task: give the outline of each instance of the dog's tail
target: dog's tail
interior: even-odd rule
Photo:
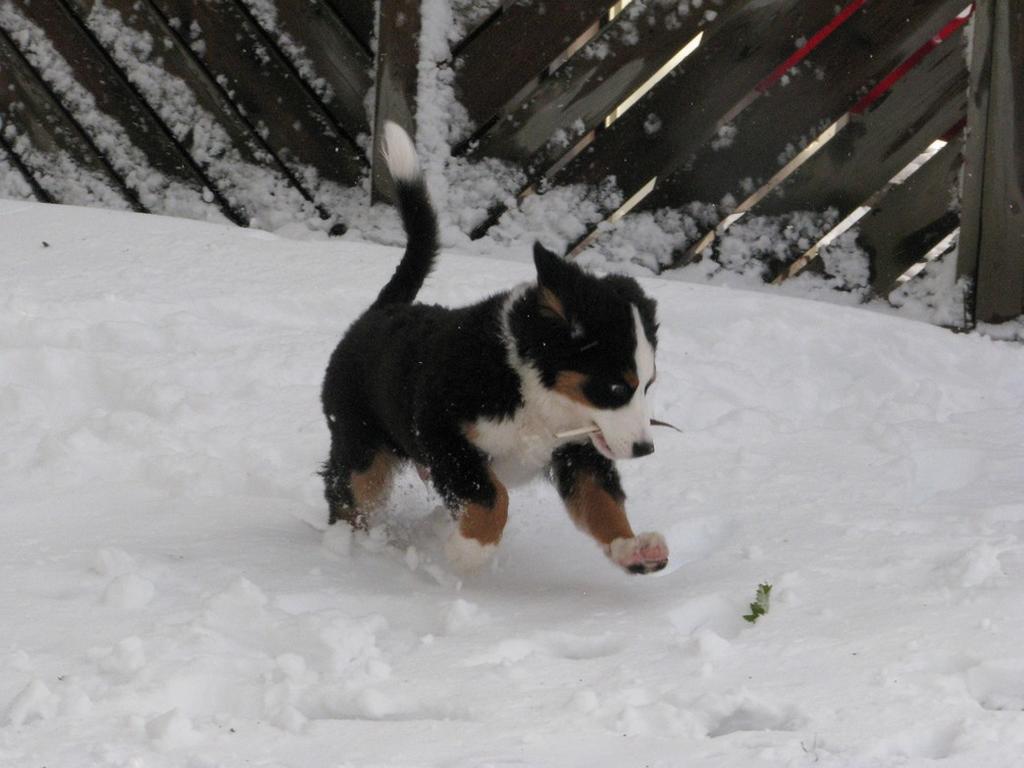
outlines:
[[[437,253],[439,240],[437,218],[429,197],[413,143],[408,134],[397,124],[389,121],[384,124],[384,156],[395,185],[398,207],[407,237],[407,247],[402,259],[388,283],[383,287],[372,306],[396,303],[411,303],[431,270]]]

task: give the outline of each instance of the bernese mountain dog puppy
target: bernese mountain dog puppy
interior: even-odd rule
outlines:
[[[329,359],[321,398],[331,437],[330,455],[322,470],[330,521],[365,528],[368,515],[384,502],[398,465],[411,461],[432,484],[458,521],[445,547],[453,566],[465,571],[481,566],[495,550],[508,518],[509,488],[545,473],[554,484],[575,524],[591,536],[614,563],[631,573],[649,573],[666,567],[669,549],[659,533],[633,533],[614,461],[653,453],[647,394],[656,377],[657,307],[633,279],[619,275],[593,276],[536,243],[533,252],[538,279],[460,309],[413,303],[438,253],[438,224],[411,139],[399,126],[388,122],[385,129],[385,153],[407,238],[407,248],[396,270],[370,307],[353,323]]]

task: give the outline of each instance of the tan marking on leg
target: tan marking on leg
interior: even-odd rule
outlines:
[[[580,475],[576,479],[573,491],[566,501],[566,506],[575,524],[594,538],[607,553],[612,542],[619,538],[629,539],[634,537],[623,503],[608,493],[592,475]]]
[[[356,528],[366,529],[366,515],[380,506],[385,500],[391,488],[395,468],[399,462],[396,456],[387,450],[381,450],[375,456],[369,467],[364,471],[350,473],[349,482],[355,504],[353,508],[343,507],[337,510],[337,516]]]
[[[481,546],[492,545],[497,545],[500,540],[508,518],[508,505],[509,499],[507,490],[492,473],[491,480],[495,489],[495,500],[492,506],[488,506],[471,503],[466,506],[459,520],[459,531],[462,537],[476,540]]]
[[[566,397],[589,407],[593,407],[593,403],[586,397],[582,390],[583,385],[587,382],[587,376],[582,373],[574,371],[560,371],[557,375],[553,389]]]

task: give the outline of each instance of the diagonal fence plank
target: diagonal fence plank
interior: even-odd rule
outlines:
[[[728,194],[741,193],[744,179],[751,178],[756,186],[773,175],[797,150],[796,141],[811,141],[820,130],[854,108],[863,96],[858,89],[881,80],[943,30],[965,6],[964,0],[912,0],[900,3],[868,2],[809,55],[785,85],[781,82],[732,121],[733,137],[725,146],[705,145],[691,157],[676,157],[670,165],[683,166],[666,176],[663,170],[655,191],[640,205],[644,208],[675,206],[692,201],[717,202]]]
[[[206,176],[244,223],[254,226],[272,226],[317,216],[311,197],[244,120],[219,86],[148,0],[63,0],[94,36],[136,90]]]
[[[368,55],[373,51],[373,43],[376,15],[376,5],[381,0],[326,0],[354,37],[362,46]]]
[[[16,161],[18,166],[51,201],[62,203],[142,210],[140,206],[109,167],[91,142],[52,95],[5,32],[0,29],[0,128],[3,132],[5,148]]]
[[[0,7],[0,26],[4,27],[52,93],[91,140],[113,170],[136,195],[147,210],[171,215],[217,217],[217,207],[203,199],[208,181],[140,99],[90,35],[61,2],[40,3],[29,0],[14,0]]]
[[[361,153],[294,74],[273,43],[232,0],[150,0],[222,87],[240,112],[311,195],[317,185],[316,173],[339,183],[354,184],[365,170]]]
[[[870,256],[871,282],[876,294],[885,295],[893,288],[898,278],[959,225],[959,215],[951,205],[953,199],[962,162],[960,141],[951,141],[905,182],[891,190],[859,224],[858,242]]]
[[[707,29],[697,51],[669,73],[608,128],[599,132],[595,140],[579,155],[546,176],[551,183],[599,185],[612,175],[625,200],[634,196],[680,157],[687,157],[713,138],[721,125],[759,96],[758,86],[772,70],[799,50],[798,44],[836,19],[836,8],[832,0],[735,0],[726,5]],[[499,205],[470,236],[481,237],[506,209]],[[852,0],[847,8],[858,9],[867,0]]]
[[[712,139],[721,126],[757,96],[756,88],[771,70],[791,55],[800,39],[805,39],[835,18],[835,4],[829,0],[777,0],[773,2],[741,0],[728,6],[705,34],[702,46],[597,138],[593,145],[555,177],[556,182],[600,184],[609,175],[614,176],[626,199],[647,184],[652,177],[662,175]],[[644,130],[653,114],[658,121],[658,130]]]
[[[615,0],[545,0],[541,2],[524,2],[520,1],[505,6],[499,16],[461,49],[453,61],[457,97],[478,129],[486,126],[500,111],[532,82],[541,76],[550,64],[582,35],[599,23],[613,4]]]
[[[863,203],[927,148],[934,139],[944,134],[965,116],[967,72],[963,56],[964,33],[960,29],[944,41],[916,67],[894,85],[892,90],[862,112],[852,116],[849,124],[753,210],[759,214],[777,215],[792,211],[838,209],[840,219]]]
[[[663,67],[671,62],[717,12],[708,7],[709,13],[693,10],[681,15],[677,5],[632,3],[564,65],[538,85],[525,100],[503,117],[481,137],[471,154],[505,159],[524,167],[529,178],[534,178],[554,164],[579,138],[599,125],[625,98],[643,85]]]
[[[271,4],[256,0],[238,0],[269,37],[273,39],[284,56],[328,112],[333,120],[347,136],[354,139],[370,131],[364,102],[372,84],[373,59],[340,18],[331,5],[323,0],[276,0]]]

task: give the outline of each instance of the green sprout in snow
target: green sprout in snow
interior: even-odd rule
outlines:
[[[750,613],[742,617],[750,623],[755,623],[760,616],[766,614],[770,607],[770,593],[772,588],[772,584],[759,584],[756,593],[755,601],[750,604]]]

